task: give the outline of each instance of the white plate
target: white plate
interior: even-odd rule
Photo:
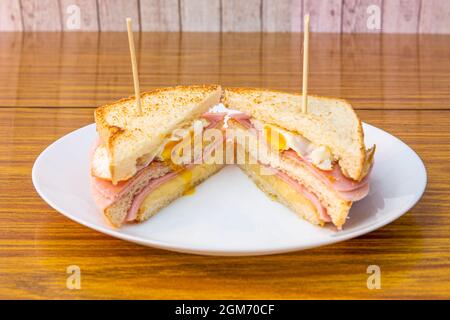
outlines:
[[[367,146],[378,145],[370,183],[371,191],[365,199],[354,204],[343,230],[338,232],[332,227],[322,228],[311,225],[280,204],[271,200],[264,194],[236,166],[228,166],[198,187],[193,195],[182,197],[161,211],[156,216],[141,224],[127,225],[120,229],[111,228],[96,207],[90,193],[88,153],[96,137],[95,124],[77,130],[59,139],[44,150],[35,162],[32,173],[33,183],[40,196],[51,206],[69,218],[90,228],[118,238],[149,246],[183,252],[212,255],[257,255],[279,253],[316,247],[350,239],[377,229],[393,221],[409,210],[420,198],[424,191],[427,179],[425,167],[418,155],[402,141],[378,128],[364,124]]]

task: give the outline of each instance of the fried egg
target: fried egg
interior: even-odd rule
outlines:
[[[316,167],[323,170],[332,170],[332,155],[328,147],[324,146],[318,146],[300,135],[297,135],[274,125],[257,123],[253,123],[257,129],[262,130],[264,138],[268,145],[274,150],[283,151],[291,149],[295,151],[299,156],[310,161]]]

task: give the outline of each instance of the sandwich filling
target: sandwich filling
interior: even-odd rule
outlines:
[[[365,197],[369,191],[369,173],[360,181],[356,181],[344,176],[338,162],[333,157],[328,147],[324,146],[317,146],[303,137],[269,124],[264,124],[257,120],[242,116],[233,117],[241,126],[247,129],[254,129],[253,133],[263,138],[263,143],[266,147],[279,153],[281,159],[288,158],[302,164],[319,179],[341,195],[342,198],[349,201],[358,201]]]
[[[189,138],[193,133],[202,131],[204,127],[208,126],[208,121],[201,118],[193,121],[184,127],[179,128],[175,130],[169,135],[167,137],[163,137],[162,142],[158,148],[142,156],[136,160],[136,167],[138,171],[148,166],[154,160],[164,161],[167,156],[167,153],[172,150],[172,147]],[[92,157],[92,163],[91,174],[96,177],[107,180],[111,180],[110,161],[106,147],[100,143],[96,148]]]
[[[369,177],[372,165],[367,174],[360,182],[344,176],[338,161],[327,146],[319,146],[299,135],[273,125],[264,123],[249,116],[242,114],[232,116],[237,131],[242,130],[250,134],[251,140],[259,141],[258,147],[254,148],[243,145],[243,150],[249,150],[252,158],[256,158],[260,166],[266,168],[290,186],[313,204],[321,221],[329,223],[332,219],[330,215],[339,211],[364,197],[369,193]],[[299,168],[303,168],[314,180],[311,185],[311,179],[303,181],[296,174]],[[333,222],[340,228],[342,219],[334,215]],[[269,154],[261,156],[261,149],[269,149]],[[373,149],[367,153],[373,155]],[[285,165],[279,165],[282,161]],[[297,170],[293,170],[296,166]]]
[[[91,183],[93,196],[95,201],[101,210],[104,211],[131,194],[132,199],[127,205],[127,213],[124,221],[134,221],[141,206],[148,195],[155,190],[165,184],[175,179],[181,179],[184,189],[184,194],[188,194],[193,191],[192,174],[196,169],[196,164],[206,160],[217,149],[223,146],[223,141],[214,141],[205,146],[201,153],[188,154],[189,159],[182,155],[184,145],[195,143],[194,135],[198,132],[202,132],[203,128],[214,128],[219,126],[219,122],[211,121],[202,118],[198,120],[195,120],[187,130],[177,130],[164,140],[162,144],[154,154],[151,161],[148,160],[138,166],[138,172],[130,179],[113,184],[110,180],[104,179],[95,175],[95,171],[91,169]],[[91,159],[91,167],[97,164],[95,156],[102,148],[99,142],[93,148]],[[175,164],[174,159],[179,159]]]

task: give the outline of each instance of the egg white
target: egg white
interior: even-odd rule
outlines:
[[[322,145],[318,146],[302,136],[288,131],[277,126],[269,124],[264,124],[256,120],[252,120],[253,123],[256,129],[263,130],[266,140],[268,132],[275,132],[284,138],[286,144],[284,150],[292,149],[294,151],[301,157],[310,161],[313,165],[322,170],[332,170],[333,162],[333,157],[328,147]]]

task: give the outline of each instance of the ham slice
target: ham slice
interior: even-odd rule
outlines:
[[[211,123],[205,128],[209,129],[216,126],[219,122],[223,122],[224,124],[225,125],[229,119],[234,119],[240,123],[242,125],[248,129],[254,126],[249,122],[250,116],[244,113],[237,113],[217,112],[210,112],[203,114],[201,117],[209,121]]]
[[[251,123],[249,118],[245,119],[247,118],[243,118],[231,117],[240,123],[241,125],[247,129],[251,129],[254,128],[253,124]]]
[[[341,196],[345,199],[352,201],[358,201],[364,198],[369,192],[369,184],[365,184],[359,188],[351,191],[341,191],[339,192]]]
[[[232,113],[234,114],[230,114],[230,118],[231,118],[235,119],[239,121],[240,120],[249,120],[251,117],[248,115],[244,113]]]
[[[129,191],[134,185],[134,184],[138,183],[141,176],[146,174],[151,170],[156,170],[161,167],[166,166],[164,163],[156,162],[154,161],[151,165],[146,167],[142,169],[134,176],[130,179],[126,181],[122,181],[115,185],[110,182],[112,181],[105,180],[95,177],[91,175],[91,186],[94,199],[98,206],[103,210],[111,205]]]
[[[134,198],[131,206],[128,211],[126,218],[126,221],[132,221],[136,219],[138,210],[149,193],[150,193],[154,190],[159,187],[163,184],[173,179],[179,175],[181,171],[174,171],[176,172],[171,172],[159,178],[151,180],[149,184]],[[184,169],[188,169],[194,165],[189,165]]]
[[[219,112],[215,113],[211,112],[206,112],[208,113],[204,113],[201,117],[209,121],[209,125],[204,129],[208,129],[215,128],[219,122],[223,122],[225,117],[228,114],[224,112]]]
[[[350,201],[358,201],[365,197],[369,191],[369,173],[362,181],[358,182],[348,178],[343,175],[339,164],[334,164],[333,169],[329,171],[321,170],[317,168],[307,160],[301,157],[293,150],[285,150],[282,155],[305,165],[315,176],[341,195],[343,199]]]
[[[326,222],[331,222],[331,218],[327,213],[326,209],[321,203],[318,197],[313,193],[308,190],[301,184],[296,180],[292,178],[286,174],[280,171],[275,169],[275,174],[281,179],[287,183],[306,198],[314,205],[316,209],[319,214],[320,219]]]
[[[213,121],[217,122],[221,121],[225,117],[227,113],[225,112],[209,112],[202,114],[201,117],[209,121]]]

